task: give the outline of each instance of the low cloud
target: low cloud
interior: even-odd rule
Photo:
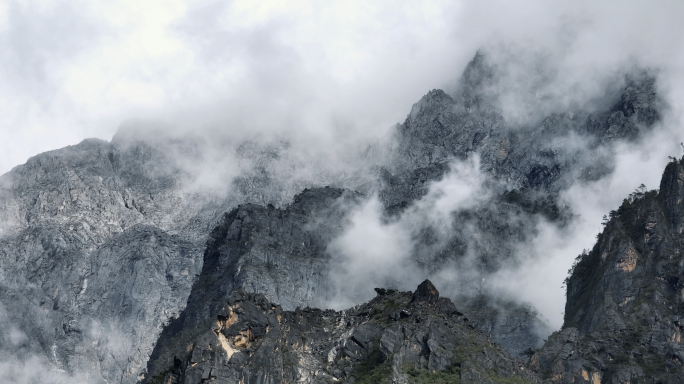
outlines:
[[[480,173],[477,155],[465,163],[453,162],[449,174],[431,184],[427,195],[414,203],[396,219],[388,219],[378,198],[374,196],[350,215],[350,228],[330,244],[329,251],[336,262],[330,276],[336,288],[336,295],[327,305],[340,309],[371,299],[374,287],[388,287],[411,291],[423,278],[431,278],[443,293],[452,297],[485,293],[504,299],[532,305],[555,330],[562,326],[565,303],[565,289],[563,282],[575,258],[585,249],[590,249],[602,227],[602,218],[611,210],[617,209],[623,200],[643,183],[650,189],[657,188],[669,156],[678,156],[682,150],[681,140],[684,135],[679,132],[675,117],[669,111],[661,122],[635,142],[618,142],[615,146],[602,148],[613,172],[597,181],[588,182],[576,181],[557,198],[560,205],[568,207],[573,216],[566,225],[561,226],[542,217],[521,217],[516,220],[527,220],[525,227],[530,229],[525,242],[508,244],[513,248],[513,258],[505,261],[495,273],[488,273],[479,268],[473,244],[469,244],[467,253],[426,270],[415,256],[425,251],[418,240],[419,232],[426,227],[431,229],[437,243],[432,251],[439,250],[453,233],[455,212],[471,209],[487,203],[493,192],[486,184],[487,176]],[[459,230],[474,242],[478,232],[466,222],[459,222]],[[584,141],[569,136],[577,155],[586,150]]]
[[[18,384],[75,384],[98,383],[90,378],[85,374],[70,374],[60,369],[53,367],[42,358],[38,356],[34,355],[25,360],[21,360],[15,357],[7,357],[0,360],[0,375],[5,383]]]
[[[527,244],[520,245],[517,251],[517,262],[509,268],[505,268],[488,278],[490,286],[494,293],[514,300],[531,303],[552,326],[557,329],[562,325],[565,305],[565,288],[562,284],[576,257],[585,249],[591,249],[595,243],[597,234],[603,230],[602,218],[612,210],[616,210],[627,196],[643,184],[649,189],[657,189],[669,156],[676,156],[681,151],[680,140],[683,135],[676,132],[676,126],[669,123],[667,118],[664,124],[657,126],[655,130],[636,143],[620,143],[615,149],[614,171],[609,175],[597,181],[589,183],[576,183],[561,194],[560,201],[568,204],[575,216],[569,226],[561,228],[551,223],[540,221],[537,227],[538,234]]]
[[[71,374],[62,370],[52,360],[38,352],[40,348],[37,341],[32,339],[27,334],[31,329],[22,329],[27,324],[17,324],[12,321],[4,305],[0,302],[0,343],[3,347],[0,351],[0,376],[5,383],[20,384],[65,384],[69,383],[79,384],[92,383],[85,374]],[[38,318],[33,321],[40,322]]]
[[[416,252],[416,239],[420,231],[426,228],[430,228],[438,240],[446,239],[451,231],[453,223],[453,212],[472,207],[486,198],[488,194],[482,187],[484,178],[479,169],[479,157],[475,155],[465,162],[454,161],[450,166],[450,170],[442,179],[431,184],[427,194],[404,211],[399,218],[392,219],[385,216],[384,209],[376,194],[350,214],[348,230],[329,244],[328,251],[332,255],[333,264],[331,268],[330,277],[334,287],[334,295],[326,306],[338,309],[343,309],[367,300],[373,297],[373,287],[386,287],[405,290],[413,290],[428,274],[414,257]]]

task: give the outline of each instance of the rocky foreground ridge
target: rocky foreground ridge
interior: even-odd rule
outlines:
[[[209,322],[169,339],[160,338],[163,347],[155,350],[149,365],[149,378],[142,383],[197,384],[205,382],[230,383],[333,383],[337,382],[360,383],[535,383],[540,382],[535,373],[528,371],[521,360],[514,359],[485,333],[477,330],[469,319],[459,312],[449,299],[439,297],[439,292],[427,279],[412,293],[376,288],[377,296],[370,302],[342,311],[307,308],[285,311],[262,295],[246,293],[243,289],[234,290]]]
[[[515,248],[534,238],[540,220],[562,228],[572,221],[573,214],[558,195],[575,183],[599,180],[612,172],[615,144],[637,141],[657,124],[665,107],[658,95],[656,78],[649,71],[633,70],[600,100],[566,111],[552,111],[524,125],[507,121],[497,99],[498,70],[479,53],[467,68],[454,95],[434,89],[414,105],[406,120],[360,157],[358,170],[351,175],[296,171],[302,167],[285,142],[245,142],[233,147],[238,171],[225,181],[225,189],[209,193],[198,188],[194,165],[213,147],[201,138],[142,131],[139,126],[120,130],[110,142],[90,139],[74,146],[39,154],[0,178],[0,373],[10,372],[17,382],[40,382],[49,376],[55,382],[134,383],[145,376],[148,359],[167,343],[160,341],[189,329],[208,331],[236,288],[262,295],[286,311],[322,305],[331,297],[329,242],[349,228],[349,214],[364,200],[377,195],[385,223],[396,222],[427,196],[432,185],[450,175],[455,161],[468,161],[478,156],[483,177],[482,197],[477,203],[451,212],[451,230],[443,237],[429,222],[411,234],[415,247],[410,251],[422,277],[434,275],[444,264],[472,268],[471,279],[460,280],[452,301],[479,332],[485,332],[508,353],[519,358],[540,347],[550,330],[532,309],[517,303],[498,304],[478,282],[516,260]],[[395,291],[396,303],[404,303],[405,295]],[[173,348],[156,356],[176,356]],[[416,362],[417,378],[426,366]],[[503,378],[509,377],[501,371],[485,371]],[[407,374],[394,366],[397,379]],[[342,369],[348,379],[355,376]]]

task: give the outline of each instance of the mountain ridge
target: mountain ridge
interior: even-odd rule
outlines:
[[[189,135],[137,134],[135,122],[108,142],[89,139],[73,146],[37,155],[0,178],[0,302],[8,316],[2,318],[4,347],[0,349],[0,359],[40,357],[46,366],[85,376],[89,382],[137,382],[166,325],[175,323],[187,308],[192,289],[202,275],[210,233],[220,225],[243,227],[236,222],[225,224],[226,211],[254,218],[250,230],[258,240],[249,246],[225,277],[225,295],[243,285],[289,309],[326,302],[331,291],[325,244],[349,227],[349,215],[358,203],[336,205],[329,198],[323,205],[335,213],[307,227],[310,208],[282,228],[282,239],[298,239],[278,242],[256,233],[268,233],[279,219],[277,215],[302,202],[292,200],[315,192],[355,196],[352,200],[378,195],[384,223],[395,223],[427,196],[431,187],[452,172],[451,161],[471,159],[479,153],[485,200],[452,213],[449,234],[440,239],[432,223],[411,230],[412,260],[423,266],[426,278],[445,265],[464,267],[473,260],[472,276],[456,282],[450,292],[463,292],[465,296],[452,298],[462,311],[483,320],[477,324],[514,355],[539,347],[543,339],[535,330],[544,326],[534,312],[495,306],[487,294],[473,301],[482,280],[516,259],[515,246],[531,240],[542,217],[561,228],[573,217],[557,194],[575,182],[596,180],[611,174],[616,142],[635,141],[657,123],[664,107],[656,91],[656,78],[646,71],[627,76],[624,86],[605,103],[608,107],[579,114],[575,111],[554,113],[527,127],[507,122],[491,90],[496,88],[496,69],[487,62],[486,55],[478,54],[465,71],[457,96],[437,90],[429,92],[412,109],[405,122],[394,127],[387,142],[376,144],[354,176],[325,173],[297,173],[298,160],[288,156],[288,143],[246,142],[233,147],[238,171],[222,192],[198,190],[193,164],[206,160],[204,152],[213,148],[205,138]],[[321,261],[315,265],[291,263],[301,236],[305,246],[318,229],[310,259]],[[268,265],[298,278],[289,280],[268,273]],[[270,253],[283,262],[268,264]],[[583,138],[574,147],[575,134]]]

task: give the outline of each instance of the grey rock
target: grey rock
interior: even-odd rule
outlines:
[[[522,361],[511,357],[507,352],[491,342],[486,334],[463,324],[462,317],[455,312],[444,313],[443,308],[455,308],[448,298],[438,298],[438,291],[432,286],[429,291],[435,294],[432,301],[412,301],[413,296],[424,297],[426,286],[425,282],[415,293],[394,291],[378,295],[371,301],[343,311],[298,308],[294,311],[285,311],[261,295],[248,293],[239,288],[226,299],[220,312],[229,316],[209,314],[211,320],[194,328],[184,328],[185,333],[192,336],[181,341],[162,337],[159,342],[176,346],[168,350],[170,358],[154,355],[149,364],[149,375],[142,383],[198,383],[214,378],[218,382],[270,383],[330,383],[337,382],[362,383],[455,382],[470,383],[503,382],[540,383],[536,374],[525,369]],[[398,308],[412,315],[397,321],[390,319],[389,315]],[[266,332],[259,332],[267,322]]]
[[[377,162],[380,183],[379,196],[385,207],[390,223],[427,194],[432,182],[440,180],[450,171],[450,162],[479,156],[481,172],[487,176],[481,194],[492,196],[477,204],[454,212],[451,232],[443,239],[429,225],[417,231],[415,261],[429,273],[436,273],[445,263],[471,270],[470,278],[461,278],[456,292],[467,292],[461,307],[472,313],[479,312],[467,304],[488,299],[487,288],[480,281],[516,261],[515,246],[527,243],[535,237],[539,220],[549,221],[561,228],[573,221],[573,214],[560,198],[560,193],[579,181],[598,180],[612,172],[614,144],[618,142],[635,141],[657,121],[664,106],[656,92],[656,80],[650,72],[635,69],[602,100],[593,100],[590,107],[551,113],[525,125],[506,121],[498,102],[498,95],[490,91],[498,88],[497,68],[490,65],[485,54],[478,54],[466,69],[456,93],[451,96],[440,90],[431,91],[415,104],[404,122],[394,128],[383,150],[377,150],[384,155]],[[539,348],[548,330],[530,309],[525,315],[526,308],[498,310],[494,299],[488,304],[490,321],[482,322],[497,341],[519,356],[526,350]],[[475,263],[467,259],[465,255],[474,255]]]
[[[236,288],[258,293],[287,310],[324,303],[330,290],[328,242],[344,230],[346,213],[362,196],[378,192],[390,223],[426,194],[431,183],[444,177],[451,161],[468,159],[478,152],[491,198],[474,207],[453,213],[454,227],[448,238],[435,240],[434,228],[420,228],[416,240],[419,245],[414,259],[428,277],[446,263],[459,263],[467,253],[476,255],[477,278],[496,271],[514,258],[515,245],[530,240],[539,219],[550,220],[561,227],[573,219],[557,195],[578,180],[597,180],[611,172],[613,143],[636,140],[658,120],[663,106],[657,95],[655,78],[648,72],[631,72],[621,86],[591,107],[553,113],[524,127],[505,121],[492,92],[497,82],[496,70],[487,63],[486,56],[478,54],[465,72],[457,93],[451,96],[440,90],[431,91],[415,105],[404,123],[396,126],[384,142],[370,148],[353,175],[336,173],[318,165],[301,164],[285,141],[246,142],[230,149],[240,170],[219,193],[198,190],[196,170],[188,166],[203,161],[208,144],[202,137],[161,135],[161,130],[142,130],[133,122],[118,131],[111,143],[90,139],[71,147],[40,154],[0,178],[0,309],[1,361],[31,361],[30,356],[41,356],[39,369],[60,370],[90,382],[134,382],[145,373],[145,361],[162,343],[156,342],[161,333],[182,329],[212,329],[219,312]],[[481,286],[465,279],[461,287],[467,296],[457,311],[451,302],[437,299],[436,305],[445,316],[469,317],[462,323],[488,333],[515,355],[539,346],[543,326],[532,310],[521,307],[499,310],[493,301],[485,306],[471,305]],[[241,377],[263,383],[276,378],[263,372],[261,363],[280,358],[269,340],[258,355],[247,347],[231,357],[242,370],[189,370],[186,377],[231,381]],[[323,382],[333,375],[350,377],[354,367],[341,364],[323,375],[319,360],[297,354],[296,367],[282,374]],[[433,355],[412,355],[411,349],[402,351],[424,367],[443,367],[449,356],[442,344],[425,345],[415,333],[410,339],[420,351],[434,349]],[[385,317],[394,322],[423,319],[414,308],[395,308]],[[594,324],[608,318],[620,323],[619,298],[613,298],[613,311],[593,316]],[[396,326],[384,339],[383,348],[401,351]],[[264,314],[254,331],[274,330],[269,315]],[[656,226],[648,230],[650,244],[656,244],[665,234]],[[203,349],[192,357],[199,364],[214,358]],[[366,358],[368,349],[352,342],[348,347]],[[185,364],[168,356],[167,366],[177,371]],[[392,366],[396,379],[405,382],[400,366]],[[676,210],[667,213],[675,223],[681,216]],[[197,342],[210,344],[214,333]],[[184,334],[171,343],[196,337]],[[666,321],[650,317],[651,326]],[[296,172],[301,166],[312,172]],[[572,145],[578,137],[583,145]]]
[[[245,188],[257,176],[271,175],[268,169],[256,175],[246,171],[227,195],[198,192],[190,188],[194,175],[182,164],[196,160],[202,141],[189,136],[181,139],[160,135],[150,138],[123,127],[111,142],[89,139],[77,145],[37,155],[0,178],[0,302],[6,315],[4,321],[27,337],[23,348],[25,360],[38,356],[47,375],[54,370],[77,376],[86,375],[86,381],[135,382],[142,371],[161,330],[185,308],[192,285],[201,271],[206,241],[223,214],[241,202],[257,201],[280,204],[291,199],[290,188],[298,188],[302,180],[271,177],[270,185],[256,194]],[[268,166],[273,149],[253,145],[249,153],[238,153],[248,170],[256,163]],[[3,343],[0,354],[18,357],[16,349]]]
[[[552,335],[546,345],[531,358],[532,367],[544,373],[546,381],[568,383],[588,375],[604,383],[651,382],[680,382],[684,369],[680,356],[681,344],[681,309],[684,302],[680,281],[682,260],[680,248],[684,239],[682,235],[682,197],[684,193],[684,160],[671,162],[664,171],[659,191],[637,190],[625,200],[619,209],[610,213],[610,218],[591,252],[580,255],[567,282],[567,301],[563,330]]]
[[[439,297],[439,293],[434,285],[428,280],[426,280],[420,284],[412,297],[411,302],[421,302],[434,303],[438,301]]]

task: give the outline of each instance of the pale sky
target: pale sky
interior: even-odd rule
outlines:
[[[218,1],[148,0],[66,1],[56,0],[24,1],[0,0],[0,174],[38,153],[77,143],[90,136],[109,140],[123,121],[133,118],[163,119],[188,128],[212,126],[225,131],[259,129],[296,129],[322,136],[380,136],[394,123],[403,121],[412,104],[431,89],[452,87],[470,58],[480,46],[497,42],[554,51],[575,74],[630,58],[677,67],[682,51],[682,2],[655,2],[533,1],[342,1]]]

